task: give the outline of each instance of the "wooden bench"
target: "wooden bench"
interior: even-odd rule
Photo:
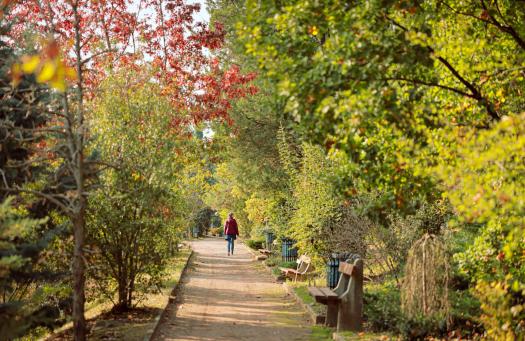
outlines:
[[[259,249],[258,251],[262,254],[268,256],[270,256],[272,253],[273,252],[267,249]]]
[[[339,271],[341,275],[336,289],[309,287],[308,291],[315,299],[319,303],[327,305],[326,325],[332,327],[337,327],[337,331],[343,331],[347,330],[354,331],[362,331],[363,293],[363,260],[357,257],[352,264],[346,262],[339,264]]]
[[[297,269],[289,268],[279,268],[284,276],[294,280],[294,282],[302,279],[308,276],[313,270],[313,266],[311,263],[311,258],[305,255],[302,255],[296,260],[297,264]]]

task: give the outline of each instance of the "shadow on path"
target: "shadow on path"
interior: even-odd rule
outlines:
[[[250,254],[242,244],[236,244],[236,255],[226,256],[226,245],[223,239],[208,238],[192,242],[192,246],[195,252],[191,265],[183,279],[181,289],[174,304],[170,304],[152,340],[289,340],[307,340],[311,329],[306,314],[275,280],[267,274],[257,270]]]

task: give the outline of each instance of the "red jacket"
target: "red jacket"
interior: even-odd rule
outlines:
[[[239,235],[237,223],[235,219],[233,218],[226,220],[224,227],[224,231],[225,235]]]

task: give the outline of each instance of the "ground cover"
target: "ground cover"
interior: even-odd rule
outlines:
[[[158,292],[146,294],[143,300],[132,310],[125,312],[111,312],[112,304],[110,301],[99,302],[86,311],[86,316],[89,331],[88,338],[91,340],[143,340],[146,335],[151,332],[155,325],[157,317],[167,305],[170,296],[174,288],[180,280],[183,270],[191,254],[191,249],[182,249],[177,255],[170,260],[166,270],[167,274],[164,281],[163,286]],[[61,328],[55,333],[44,338],[47,340],[68,340],[72,339],[72,323],[68,323]]]

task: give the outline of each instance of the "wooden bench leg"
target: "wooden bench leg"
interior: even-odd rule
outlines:
[[[325,324],[330,327],[335,327],[337,326],[338,312],[338,301],[333,301],[329,300],[327,303],[327,314]]]

